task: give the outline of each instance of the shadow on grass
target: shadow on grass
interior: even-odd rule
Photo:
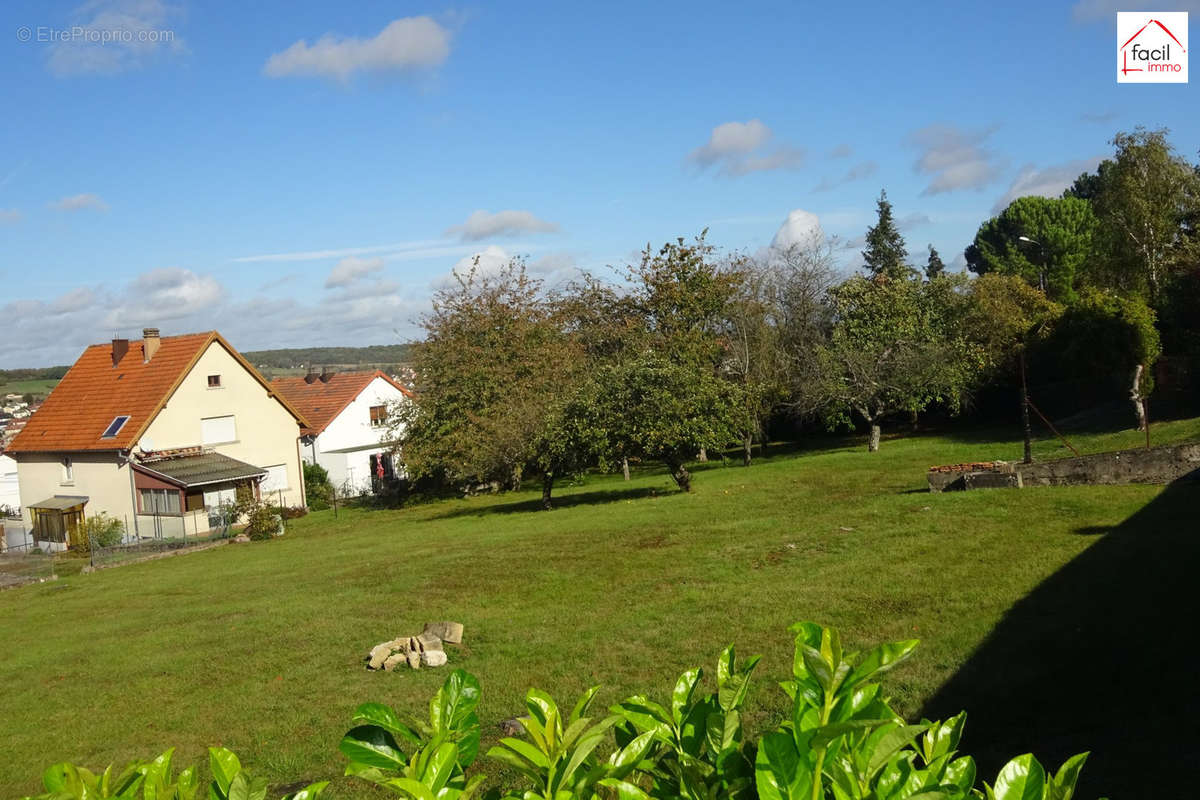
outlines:
[[[582,491],[553,497],[553,508],[557,510],[586,505],[598,505],[674,494],[678,491],[673,485],[669,490],[656,487],[643,487],[609,490]],[[543,512],[540,493],[527,499],[516,502],[500,502],[485,506],[453,509],[435,518],[442,519],[500,514]]]
[[[921,714],[932,719],[944,718],[964,709],[969,713],[963,750],[976,756],[982,777],[990,782],[1006,759],[1031,750],[1051,770],[1075,752],[1091,751],[1077,794],[1081,797],[1182,797],[1195,795],[1194,776],[1180,765],[1191,763],[1200,740],[1200,700],[1194,658],[1185,656],[1200,612],[1195,575],[1200,562],[1200,531],[1195,520],[1200,483],[1179,480],[1016,603],[965,664],[927,703]],[[1076,533],[1103,533],[1098,528],[1083,528]]]

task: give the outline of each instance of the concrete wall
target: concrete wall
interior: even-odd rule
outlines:
[[[130,469],[115,453],[96,453],[44,454],[22,453],[17,455],[19,466],[19,481],[21,496],[26,506],[22,510],[22,520],[28,526],[32,526],[32,516],[27,506],[57,495],[85,496],[89,498],[84,510],[85,517],[105,512],[126,523],[128,532],[132,533],[135,511],[131,490]],[[72,460],[73,481],[65,483],[62,478],[62,460],[68,457]]]
[[[302,504],[302,475],[298,450],[299,425],[288,411],[218,343],[214,342],[205,352],[149,427],[141,443],[143,448],[156,450],[194,446],[202,443],[201,419],[231,415],[235,417],[236,441],[212,445],[215,451],[258,467],[285,465],[288,485],[282,496],[286,505]],[[208,375],[221,375],[221,388],[208,388]],[[278,496],[273,491],[271,503]]]
[[[1142,483],[1151,484],[1165,484],[1180,480],[1200,480],[1200,442],[1148,449],[1132,449],[1028,464],[1016,463],[998,463],[991,469],[945,472],[929,471],[928,479],[931,492],[966,489],[1041,486],[1104,485]]]
[[[1183,478],[1200,479],[1200,442],[1181,445],[1105,453],[1038,463],[1030,465],[1019,464],[1013,465],[1022,486],[1046,486],[1096,484],[1126,484],[1133,483],[1166,484]]]

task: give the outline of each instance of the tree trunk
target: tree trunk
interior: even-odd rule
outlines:
[[[522,476],[523,468],[518,466],[513,469],[510,478],[510,482],[509,489],[514,492],[520,490],[522,485]]]
[[[625,482],[630,480],[630,469],[627,457],[622,457],[622,470]]]
[[[868,444],[868,452],[876,452],[879,450],[881,434],[881,429],[878,422],[869,422],[870,430]]]
[[[744,466],[750,466],[752,461],[752,450],[753,436],[751,430],[744,433],[743,442],[743,460]]]
[[[669,460],[665,462],[672,477],[675,481],[680,489],[685,492],[690,492],[690,474],[683,463],[673,460]]]
[[[706,449],[705,447],[701,447],[698,454],[698,461],[703,462],[707,462],[708,460]]]
[[[554,481],[553,473],[547,472],[543,475],[542,490],[542,506],[543,510],[552,510],[552,492]]]
[[[911,429],[914,433],[918,432],[919,426],[919,417],[917,411],[914,410],[910,412]]]
[[[1138,421],[1137,430],[1142,431],[1146,429],[1147,420],[1141,392],[1141,380],[1143,372],[1143,365],[1140,364],[1135,367],[1130,393],[1130,398],[1134,406],[1136,416]]]

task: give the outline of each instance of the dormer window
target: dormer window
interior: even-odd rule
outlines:
[[[106,439],[115,438],[120,431],[130,418],[127,414],[115,417],[100,438]]]
[[[217,388],[221,388],[222,385],[221,380],[221,374],[207,375],[207,384],[209,389]]]

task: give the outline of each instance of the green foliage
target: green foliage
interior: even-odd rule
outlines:
[[[1014,201],[997,216],[983,223],[965,254],[969,270],[981,275],[992,272],[1018,276],[1057,302],[1073,301],[1079,286],[1099,279],[1087,271],[1093,262],[1093,245],[1097,230],[1097,221],[1090,202],[1072,196],[1060,198],[1027,196]]]
[[[53,765],[42,774],[46,793],[26,800],[106,800],[111,797],[133,800],[195,800],[200,795],[201,787],[196,766],[190,766],[175,774],[172,769],[173,747],[152,760],[131,762],[117,772],[112,764],[98,775],[85,768],[66,762]],[[266,780],[253,777],[244,771],[236,754],[224,748],[209,748],[209,769],[212,779],[207,788],[208,800],[265,800],[267,793]],[[317,800],[329,782],[318,782],[285,796],[280,800]]]
[[[547,693],[531,688],[525,697],[529,715],[521,720],[530,741],[508,737],[487,752],[488,757],[512,767],[524,777],[533,788],[520,793],[509,791],[504,797],[527,800],[560,800],[564,798],[591,798],[599,786],[611,789],[621,798],[646,798],[645,792],[626,780],[644,757],[652,744],[652,734],[646,733],[617,748],[607,762],[598,762],[593,753],[619,718],[612,716],[596,722],[586,715],[600,687],[594,686],[585,692],[565,719],[554,700]]]
[[[411,357],[410,345],[404,344],[374,345],[362,347],[325,347],[291,348],[256,351],[245,351],[241,354],[255,366],[270,369],[291,369],[325,365],[335,366],[352,365],[356,368],[371,366],[383,367],[407,362]]]
[[[391,707],[378,703],[361,704],[356,710],[353,719],[355,726],[344,735],[338,749],[351,760],[345,774],[363,779],[401,796],[422,800],[467,800],[474,795],[482,781],[482,776],[466,779],[465,771],[475,760],[479,747],[480,735],[479,722],[475,710],[479,703],[480,687],[475,677],[460,669],[452,672],[430,702],[428,723],[413,718],[407,725]],[[411,749],[411,755],[405,755],[405,748]]]
[[[874,278],[853,277],[830,291],[836,320],[829,343],[818,351],[819,364],[807,390],[816,394],[824,416],[831,425],[848,423],[853,411],[874,428],[869,448],[876,450],[879,420],[886,414],[902,411],[915,413],[938,401],[957,411],[981,363],[975,348],[963,336],[961,324],[967,309],[962,276],[946,276],[924,283],[912,278],[894,279],[881,275]]]
[[[945,265],[939,254],[931,243],[928,247],[928,257],[924,272],[927,279],[932,280],[942,276],[945,271]]]
[[[85,518],[84,523],[71,543],[72,547],[77,549],[81,552],[89,552],[93,542],[97,547],[112,547],[121,543],[125,534],[125,527],[123,521],[104,512],[100,512]]]
[[[886,191],[882,190],[877,202],[877,221],[875,225],[868,228],[866,235],[866,249],[861,252],[866,266],[874,276],[885,276],[891,279],[903,279],[911,277],[913,270],[907,265],[907,251],[903,237],[896,225],[891,204],[887,199]]]
[[[1193,165],[1175,153],[1164,130],[1148,130],[1139,127],[1132,133],[1118,133],[1112,141],[1116,152],[1113,160],[1105,163],[1090,183],[1093,203],[1102,227],[1102,241],[1105,257],[1098,263],[1104,274],[1097,284],[1124,294],[1139,295],[1157,301],[1173,273],[1194,260],[1200,247],[1194,222],[1200,218],[1200,177]]]
[[[245,525],[243,532],[253,541],[267,540],[279,534],[281,530],[281,516],[276,509],[259,499],[252,487],[246,484],[237,486],[235,494],[236,499],[233,508],[234,519],[244,519]]]
[[[994,378],[1015,368],[1016,356],[1027,343],[1043,333],[1063,312],[1063,307],[1052,301],[1017,275],[993,273],[986,273],[971,282],[969,289],[969,304],[963,320],[963,329],[967,339],[977,346],[983,359],[983,377]]]
[[[334,488],[331,482],[326,469],[319,464],[303,462],[303,476],[305,484],[305,496],[310,509],[316,511],[328,509],[332,505],[334,498]]]
[[[1124,297],[1109,291],[1092,290],[1084,294],[1077,303],[1067,309],[1055,325],[1052,332],[1038,345],[1037,356],[1041,368],[1055,375],[1098,387],[1100,391],[1119,392],[1127,389],[1134,370],[1140,365],[1150,368],[1161,354],[1160,338],[1155,323],[1155,313],[1144,301],[1135,297]],[[1141,395],[1148,395],[1153,389],[1152,369],[1145,369],[1141,377]]]
[[[717,664],[717,693],[699,694],[699,688],[704,676],[701,669],[689,670],[679,676],[671,696],[670,709],[643,696],[630,697],[611,709],[624,720],[616,729],[617,744],[627,747],[636,742],[637,734],[653,736],[653,747],[645,757],[652,766],[647,770],[652,782],[651,795],[655,797],[681,797],[699,800],[712,797],[731,798],[752,798],[754,794],[754,762],[744,747],[741,713],[749,686],[749,679],[761,658],[755,656],[738,665],[732,644],[721,654]]]

